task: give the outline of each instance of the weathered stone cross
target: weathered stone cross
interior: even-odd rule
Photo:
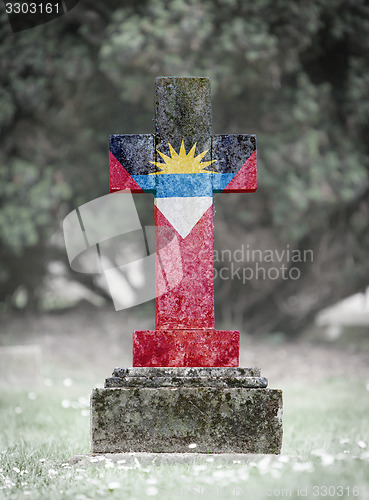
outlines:
[[[133,366],[170,366],[215,367],[238,366],[239,344],[239,331],[215,331],[214,315],[213,258],[213,193],[252,192],[256,191],[256,137],[252,135],[212,135],[211,102],[210,82],[208,78],[193,78],[161,77],[155,81],[155,134],[125,135],[112,135],[110,139],[110,192],[129,188],[133,193],[149,192],[155,195],[156,293],[156,331],[135,331],[133,338]],[[161,228],[172,228],[179,245],[181,259],[180,266],[168,248],[168,232]],[[178,285],[164,293],[166,283],[175,281],[177,276]],[[159,257],[164,265],[164,273],[159,263]]]

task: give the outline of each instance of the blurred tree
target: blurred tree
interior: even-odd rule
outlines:
[[[203,75],[212,77],[214,132],[256,132],[259,143],[259,189],[257,195],[216,196],[216,249],[293,249],[314,251],[314,262],[285,262],[286,266],[299,268],[301,279],[237,279],[216,281],[216,307],[219,321],[243,327],[248,331],[283,331],[291,334],[306,326],[318,310],[366,286],[369,280],[368,248],[369,90],[369,8],[364,0],[312,0],[303,4],[289,1],[195,0],[107,1],[102,5],[84,0],[67,15],[51,23],[12,36],[3,15],[1,33],[1,119],[2,145],[0,235],[1,241],[0,300],[4,300],[23,284],[34,304],[49,260],[63,258],[52,236],[64,214],[77,205],[107,193],[107,141],[109,133],[152,132],[152,80],[159,75]],[[245,261],[236,263],[242,269],[256,264]],[[215,263],[218,268],[231,265],[223,260]]]

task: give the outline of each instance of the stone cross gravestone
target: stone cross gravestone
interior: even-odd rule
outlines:
[[[267,389],[267,382],[258,369],[239,368],[239,331],[215,330],[214,317],[213,260],[213,192],[252,192],[256,190],[256,139],[254,135],[211,135],[211,94],[209,78],[190,78],[162,77],[155,81],[155,135],[112,135],[110,141],[110,192],[129,188],[134,193],[154,192],[156,258],[166,261],[156,263],[156,331],[135,331],[133,335],[133,368],[116,368],[103,389],[94,389],[91,400],[92,422],[92,447],[94,452],[148,451],[153,452],[202,452],[279,453],[282,440],[282,391]],[[176,238],[180,256],[157,251],[170,247],[167,240]],[[166,281],[173,282],[180,266],[181,271],[175,287],[167,290]]]
[[[214,319],[213,254],[213,192],[252,192],[256,190],[256,137],[252,135],[212,135],[211,94],[209,78],[157,78],[155,85],[155,135],[112,135],[110,141],[110,188],[112,192],[128,188],[135,193],[154,192],[155,201],[156,249],[166,248],[168,233],[164,228],[172,228],[180,250],[180,263],[176,262],[172,253],[166,257],[164,266],[167,274],[176,274],[179,263],[182,273],[179,285],[165,293],[160,293],[165,287],[165,280],[173,281],[172,277],[165,276],[160,265],[156,265],[156,331],[134,331],[133,346],[133,366],[238,366],[239,331],[215,331]]]

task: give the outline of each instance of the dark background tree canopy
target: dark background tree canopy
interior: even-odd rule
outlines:
[[[36,310],[49,262],[67,260],[60,240],[62,219],[71,209],[108,192],[107,142],[110,133],[152,133],[152,90],[154,78],[160,75],[211,76],[213,97],[213,127],[215,133],[257,133],[259,146],[257,195],[216,195],[215,248],[235,250],[243,245],[251,249],[313,249],[314,262],[285,263],[301,270],[300,280],[282,279],[216,280],[216,310],[218,325],[243,327],[248,333],[282,331],[292,335],[307,326],[318,310],[367,286],[369,279],[368,251],[369,247],[369,8],[365,0],[312,0],[307,2],[273,1],[211,0],[81,1],[71,12],[52,22],[13,35],[4,12],[0,18],[0,134],[0,300],[3,310],[15,307],[13,297],[20,288],[27,291],[27,308]],[[73,277],[93,286],[93,280],[74,273]],[[226,264],[216,261],[217,268]],[[148,222],[152,216],[146,209]]]

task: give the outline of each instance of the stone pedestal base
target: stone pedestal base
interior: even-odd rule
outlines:
[[[112,377],[106,380],[105,389],[94,389],[91,398],[91,422],[92,452],[97,453],[140,452],[187,453],[191,452],[204,453],[280,453],[282,442],[282,391],[267,389],[267,380],[260,376],[259,369],[235,368],[132,368],[115,370]]]
[[[234,330],[195,329],[193,330],[154,330],[134,331],[133,336],[133,367],[239,367],[239,332]]]

